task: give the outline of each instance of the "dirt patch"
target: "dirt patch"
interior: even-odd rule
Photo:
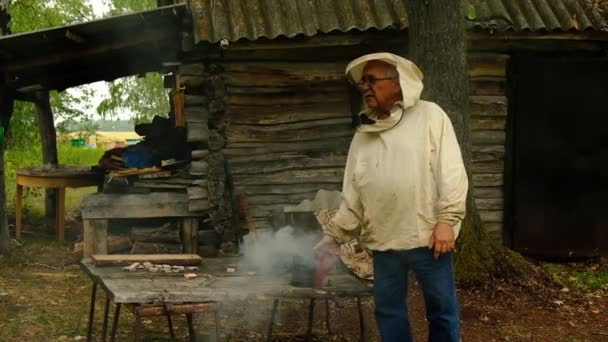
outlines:
[[[0,329],[3,341],[67,341],[82,340],[86,334],[91,287],[90,281],[71,260],[69,246],[55,242],[52,238],[36,238],[30,235],[22,246],[16,248],[11,256],[0,259]],[[537,291],[533,288],[523,288],[506,284],[495,284],[485,287],[459,288],[463,341],[608,341],[608,299],[605,288],[579,288],[572,286]],[[219,317],[219,333],[228,341],[263,341],[268,325],[272,303],[268,299],[236,303],[225,303]],[[315,306],[313,341],[359,341],[360,324],[356,303],[353,299],[339,299],[329,303],[331,334],[327,334],[325,302],[318,302]],[[275,341],[305,341],[309,303],[305,301],[287,300],[281,302],[274,330]],[[410,292],[410,315],[417,342],[426,340],[426,325],[422,295],[414,283]],[[168,341],[168,331],[165,319],[143,320],[147,341]],[[365,341],[380,341],[373,317],[373,301],[367,298],[363,303],[363,315],[366,334]],[[132,340],[133,316],[126,310],[122,310],[118,340]],[[206,314],[197,317],[196,326],[199,335],[214,334],[213,315]],[[104,300],[103,294],[98,294],[95,331],[99,337]],[[174,317],[177,335],[183,340],[188,335],[184,317]],[[608,266],[603,261],[595,265],[585,265],[584,270],[605,270]],[[565,274],[575,274],[579,264],[561,265]]]

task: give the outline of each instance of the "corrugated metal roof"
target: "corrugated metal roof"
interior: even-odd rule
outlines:
[[[476,18],[472,26],[481,28],[502,31],[510,30],[515,31],[578,31],[591,30],[608,32],[608,7],[600,2],[592,0],[471,0],[476,9]]]
[[[382,29],[389,27],[394,27],[400,29],[407,27],[406,0],[190,0],[191,8],[194,16],[197,40],[215,42],[225,39],[235,41],[244,38],[251,40],[255,40],[261,37],[275,38],[281,35],[291,37],[301,34],[308,36],[335,31],[345,32],[353,29],[364,30],[372,28]]]
[[[353,29],[364,31],[371,28],[382,29],[390,27],[400,29],[407,27],[408,23],[406,6],[407,0],[190,0],[196,28],[197,40],[215,42],[225,39],[235,41],[243,38],[253,40],[263,37],[274,38],[281,36],[292,37],[301,34],[308,36],[335,31],[346,32]],[[468,0],[476,9],[474,18],[471,22],[471,26],[483,29],[503,31],[556,31],[587,30],[608,31],[607,12],[602,16],[601,9],[594,6],[594,0]]]

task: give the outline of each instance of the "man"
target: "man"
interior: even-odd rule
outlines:
[[[377,323],[384,341],[391,342],[413,341],[407,314],[407,276],[410,269],[415,273],[423,291],[429,325],[429,341],[459,341],[459,311],[455,288],[453,265],[453,249],[465,211],[468,182],[457,140],[449,118],[438,105],[419,99],[423,86],[421,72],[413,63],[401,57],[387,53],[377,53],[358,58],[347,66],[346,73],[349,79],[359,87],[364,99],[364,107],[359,126],[352,140],[345,170],[341,205],[333,218],[326,226],[325,236],[314,248],[325,260],[338,253],[339,245],[357,239],[373,252],[375,313]]]

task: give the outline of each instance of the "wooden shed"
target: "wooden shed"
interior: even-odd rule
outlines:
[[[189,126],[189,130],[204,130],[209,143],[193,153],[193,167],[208,170],[209,204],[215,223],[229,226],[232,211],[230,198],[240,193],[245,195],[257,228],[276,227],[275,214],[285,207],[313,197],[319,189],[339,190],[352,131],[349,97],[343,71],[349,61],[366,53],[387,51],[407,56],[407,18],[405,0],[383,1],[312,0],[274,1],[190,0],[189,5],[193,15],[195,44],[183,53],[180,77],[186,92],[186,112],[208,114],[207,125],[199,123]],[[583,0],[543,0],[531,1],[490,0],[475,3],[475,15],[469,19],[469,62],[471,131],[473,142],[473,179],[477,206],[490,233],[518,251],[544,257],[589,256],[608,253],[608,228],[601,224],[602,193],[606,193],[608,181],[602,172],[608,161],[600,136],[606,128],[605,107],[600,104],[608,94],[606,49],[608,45],[608,23],[599,10]]]

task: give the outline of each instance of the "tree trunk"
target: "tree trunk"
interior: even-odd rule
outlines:
[[[4,155],[5,144],[3,138],[0,147],[0,254],[5,255],[9,253],[10,249],[10,236],[8,227],[8,223],[6,203],[5,174]],[[14,93],[5,87],[6,75],[0,72],[0,122],[6,135],[13,110],[14,97]],[[10,16],[5,7],[6,3],[0,1],[0,36],[10,34],[9,24],[10,20]]]
[[[409,56],[421,69],[424,75],[425,90],[422,98],[438,103],[450,117],[460,144],[465,165],[471,180],[471,145],[468,106],[468,77],[466,55],[466,24],[463,4],[462,0],[408,0],[409,35]],[[490,237],[485,230],[474,202],[472,181],[470,181],[467,202],[467,216],[463,223],[458,243],[458,253],[456,259],[456,268],[457,278],[462,281],[482,281],[497,275],[504,277],[523,272],[525,261],[517,254],[508,250]]]
[[[38,126],[41,139],[43,164],[45,165],[49,164],[55,166],[58,164],[58,159],[56,137],[53,114],[50,102],[49,91],[40,91],[35,93],[35,104],[38,115]],[[47,219],[54,219],[56,210],[56,203],[57,189],[46,189],[45,196],[45,215]]]

